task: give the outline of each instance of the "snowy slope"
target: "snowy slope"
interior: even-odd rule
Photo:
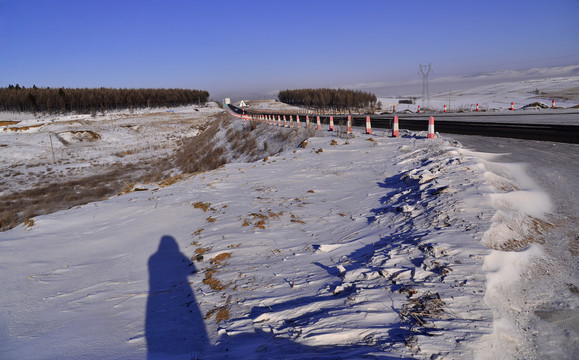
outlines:
[[[430,101],[430,109],[437,111],[443,111],[445,104],[448,112],[462,112],[475,111],[477,103],[481,111],[491,111],[508,110],[513,102],[515,109],[520,109],[527,105],[540,102],[548,107],[552,107],[552,99],[557,107],[567,108],[579,105],[579,76],[567,76],[528,80],[508,81],[470,88],[463,85],[457,85],[457,89],[444,92],[436,92],[432,91]],[[428,106],[420,93],[414,105],[398,104],[399,97],[379,97],[383,110],[391,110],[395,105],[397,111],[409,110],[416,112],[419,104],[423,110]]]
[[[158,359],[383,358],[536,358],[529,335],[517,327],[516,316],[504,296],[510,285],[534,261],[545,256],[538,244],[529,244],[550,206],[548,197],[530,183],[519,167],[494,163],[492,158],[467,151],[450,139],[425,140],[425,133],[407,133],[397,139],[380,132],[371,136],[360,134],[348,139],[321,132],[306,145],[254,163],[238,163],[193,176],[167,187],[148,184],[144,190],[40,217],[0,235],[0,335],[0,354],[3,359],[134,359],[143,358]]]

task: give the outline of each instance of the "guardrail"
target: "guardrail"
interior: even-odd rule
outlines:
[[[278,126],[293,128],[301,127],[301,121],[305,121],[305,127],[310,129],[315,118],[316,130],[322,130],[322,125],[327,125],[327,131],[335,131],[335,123],[344,124],[348,133],[352,131],[352,127],[364,127],[367,133],[371,133],[371,128],[392,129],[394,135],[398,129],[404,129],[415,131],[423,131],[428,130],[429,138],[434,137],[434,120],[433,116],[412,114],[388,115],[318,115],[262,111],[254,111],[248,112],[229,104],[228,109],[231,114],[245,121],[256,121]],[[572,143],[579,144],[579,125],[547,124],[509,123],[476,121],[442,120],[438,119],[436,123],[436,130],[441,133],[485,136],[490,137],[516,138],[520,139]],[[394,125],[396,121],[399,125],[397,130]],[[294,127],[294,116],[297,122]]]

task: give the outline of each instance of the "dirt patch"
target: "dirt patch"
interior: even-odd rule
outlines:
[[[98,133],[88,130],[81,131],[68,131],[57,133],[56,136],[57,138],[62,144],[67,146],[75,143],[88,142],[94,142],[100,139],[102,137]]]

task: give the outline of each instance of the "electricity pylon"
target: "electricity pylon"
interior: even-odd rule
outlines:
[[[428,77],[432,74],[432,70],[430,62],[428,65],[419,64],[419,75],[422,75],[423,81],[423,86],[422,97],[426,107],[430,109],[430,96],[428,82]]]

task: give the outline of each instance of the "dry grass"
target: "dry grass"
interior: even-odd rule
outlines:
[[[282,212],[278,213],[268,210],[267,214],[262,213],[261,211],[258,213],[250,213],[249,216],[253,219],[244,219],[242,226],[246,227],[253,224],[256,229],[260,229],[265,230],[266,226],[270,219],[277,219],[284,214]]]
[[[427,292],[416,298],[409,298],[407,302],[403,306],[399,316],[404,320],[413,323],[414,326],[424,327],[429,319],[437,318],[440,319],[450,319],[443,308],[445,304],[440,298],[439,293]],[[413,291],[411,296],[415,294]]]
[[[522,220],[522,227],[525,231],[521,231],[521,238],[514,239],[510,239],[491,247],[496,250],[507,251],[523,251],[532,243],[537,243],[544,244],[544,236],[545,232],[554,227],[551,223],[535,217],[529,216]]]
[[[209,210],[213,211],[214,212],[217,210],[213,208],[212,208],[210,203],[198,202],[197,202],[193,204],[194,208],[204,210],[202,211],[206,212]]]
[[[223,284],[219,280],[214,278],[213,275],[217,273],[217,267],[213,267],[208,269],[205,273],[205,277],[203,281],[203,283],[207,285],[213,290],[218,291],[222,291],[227,288],[227,286]]]
[[[168,186],[195,173],[216,169],[225,164],[229,155],[234,159],[246,155],[249,161],[261,160],[266,155],[271,155],[284,149],[274,149],[265,142],[259,149],[256,137],[270,128],[253,123],[240,130],[229,130],[226,136],[232,140],[226,147],[215,145],[216,136],[231,120],[227,114],[218,114],[198,136],[182,140],[180,147],[171,157],[154,158],[137,163],[125,165],[118,163],[109,166],[100,174],[63,181],[59,180],[49,183],[43,178],[36,184],[27,184],[30,189],[8,194],[0,197],[0,231],[8,230],[30,218],[105,199],[121,193],[134,191],[134,183],[156,183],[161,182],[159,186]],[[294,131],[277,131],[269,138],[276,143],[291,143],[298,140]],[[94,141],[101,137],[92,131],[82,131],[74,134],[79,136],[80,141]],[[172,172],[177,167],[183,174],[170,177],[166,174]],[[117,153],[121,156],[129,155],[132,150]],[[265,228],[265,222],[257,225]],[[213,221],[210,216],[207,221]]]
[[[227,259],[231,258],[231,253],[222,253],[218,255],[211,259],[210,258],[210,263],[217,265],[223,265],[223,262]]]
[[[16,192],[0,197],[0,230],[4,231],[14,227],[30,218],[101,200],[120,194],[123,190],[132,191],[135,182],[155,182],[164,179],[164,171],[169,169],[171,165],[167,159],[158,159],[151,162],[146,162],[136,165],[123,165],[119,163],[110,166],[108,171],[91,176],[65,181],[49,183],[42,182],[30,189]]]
[[[34,219],[29,219],[25,221],[24,222],[24,227],[25,225],[28,229],[29,228],[33,227],[35,223]]]
[[[211,170],[218,168],[226,163],[224,156],[226,152],[226,148],[215,146],[213,139],[227,120],[227,117],[222,115],[212,122],[210,126],[197,136],[190,138],[184,140],[180,148],[175,154],[175,165],[185,173],[193,173]]]
[[[39,124],[41,125],[34,125],[19,127],[12,127],[8,129],[11,131],[16,132],[20,131],[24,131],[28,130],[32,128],[37,128],[43,126],[43,124]]]
[[[178,182],[185,179],[189,178],[192,175],[190,174],[179,174],[165,179],[158,183],[160,187],[164,187],[169,186]]]
[[[217,324],[224,320],[228,320],[229,318],[229,310],[227,305],[220,307],[216,307],[211,310],[206,314],[204,318],[205,320],[209,319],[215,314],[216,314],[215,319]]]
[[[19,121],[0,121],[0,126],[5,126],[14,125],[19,123]]]

